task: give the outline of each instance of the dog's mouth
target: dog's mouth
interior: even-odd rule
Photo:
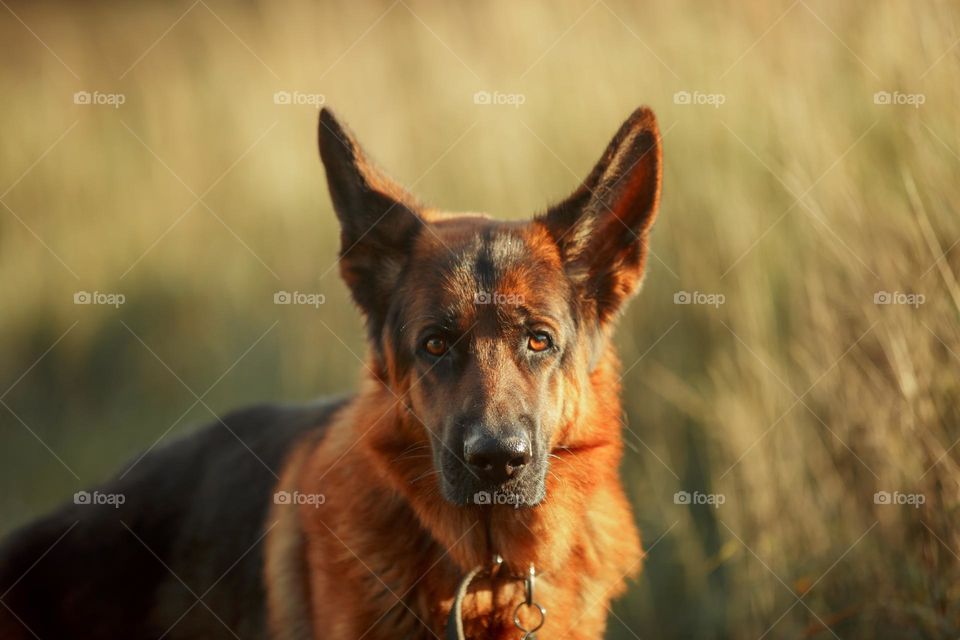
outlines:
[[[443,498],[454,505],[487,507],[502,506],[518,509],[530,508],[542,503],[546,497],[545,481],[547,466],[546,458],[534,458],[525,467],[522,473],[503,482],[496,482],[485,479],[455,456],[442,456],[438,475]]]

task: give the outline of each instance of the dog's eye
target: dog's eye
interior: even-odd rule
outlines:
[[[431,355],[437,357],[442,356],[448,350],[448,346],[446,340],[439,336],[430,336],[424,343],[424,349]]]
[[[547,334],[542,332],[538,332],[531,335],[528,340],[528,349],[535,352],[541,352],[545,351],[553,346],[552,338]]]

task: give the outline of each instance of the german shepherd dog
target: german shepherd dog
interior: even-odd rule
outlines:
[[[329,109],[320,114],[319,145],[335,210],[341,225],[340,271],[366,320],[369,348],[368,372],[356,396],[302,407],[257,407],[228,415],[199,432],[149,453],[120,476],[10,536],[0,551],[0,639],[274,638],[279,639],[517,638],[538,627],[543,638],[601,638],[610,601],[640,569],[642,548],[618,474],[622,453],[619,366],[610,338],[619,311],[641,283],[661,186],[661,141],[652,111],[640,107],[624,122],[587,178],[566,200],[526,222],[499,222],[477,214],[449,215],[427,207],[379,171]]]

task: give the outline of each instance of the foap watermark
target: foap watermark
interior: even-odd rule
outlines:
[[[725,494],[718,494],[704,493],[697,491],[691,492],[683,491],[679,491],[674,494],[673,498],[674,504],[681,505],[708,505],[717,508],[726,502]]]
[[[879,91],[874,93],[873,98],[874,105],[896,105],[911,106],[917,109],[926,102],[925,94],[919,93],[904,93],[897,91],[890,92],[888,91]]]
[[[114,293],[95,291],[91,292],[85,291],[78,291],[73,294],[73,303],[79,305],[102,305],[113,306],[117,308],[125,303],[125,295],[121,293]]]
[[[527,503],[523,496],[517,493],[498,491],[491,492],[487,491],[479,491],[474,494],[473,499],[473,504],[484,506],[491,506],[500,505],[511,506],[516,509],[518,509]]]
[[[274,304],[281,305],[297,305],[312,306],[316,308],[325,303],[325,295],[320,293],[305,292],[295,291],[291,292],[285,291],[276,291],[273,296]]]
[[[303,493],[299,491],[287,492],[289,491],[279,491],[274,493],[274,504],[281,505],[309,505],[318,508],[325,503],[326,499],[325,494],[313,493]]]
[[[305,93],[298,91],[278,91],[273,94],[273,102],[277,105],[307,105],[319,109],[325,104],[325,95],[316,93]]]
[[[512,106],[517,109],[526,102],[526,98],[525,94],[519,93],[504,93],[497,91],[492,91],[481,90],[473,93],[473,102],[477,105],[506,106]]]
[[[721,93],[707,93],[699,91],[679,91],[673,94],[673,102],[678,105],[709,106],[718,108],[726,102],[726,96]]]
[[[874,504],[879,505],[911,506],[917,509],[926,502],[926,498],[924,494],[910,494],[897,491],[890,492],[886,491],[879,491],[874,494]]]
[[[880,291],[874,292],[873,302],[877,305],[903,305],[912,306],[916,308],[925,303],[925,295],[918,293],[893,291],[895,292]]]
[[[102,493],[98,491],[89,492],[87,491],[79,491],[74,494],[73,499],[74,504],[79,505],[90,505],[97,506],[108,505],[118,509],[126,500],[125,495],[121,493]]]
[[[98,91],[88,92],[90,91],[78,91],[73,94],[73,103],[79,105],[110,106],[114,108],[118,108],[126,102],[126,96],[122,93],[106,93]]]
[[[708,305],[717,308],[725,303],[725,295],[720,293],[708,293],[696,291],[691,292],[683,291],[674,292],[673,298],[674,304],[685,305]]]
[[[474,300],[475,304],[482,305],[492,304],[497,305],[511,305],[515,306],[524,304],[524,296],[521,294],[507,294],[496,292],[491,292],[482,291],[475,293]]]

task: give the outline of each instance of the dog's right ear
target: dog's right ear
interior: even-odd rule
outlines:
[[[325,168],[330,195],[341,226],[340,272],[350,289],[354,299],[365,313],[373,342],[378,340],[391,298],[415,237],[424,223],[419,213],[422,208],[414,197],[376,168],[347,129],[339,123],[330,109],[324,108],[320,114],[318,135],[320,154]]]

